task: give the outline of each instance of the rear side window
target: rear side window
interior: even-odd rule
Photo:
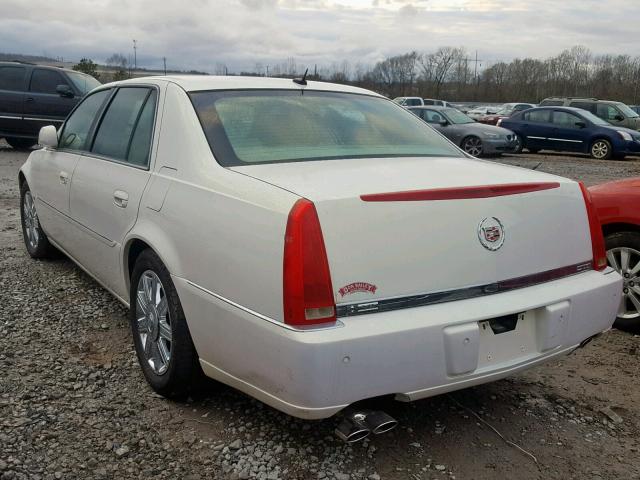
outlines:
[[[545,100],[540,103],[540,106],[561,106],[565,103],[561,100]]]
[[[150,146],[152,137],[155,114],[156,96],[156,91],[153,89],[146,101],[132,137],[127,158],[129,163],[140,166],[147,166],[149,157]]]
[[[575,101],[570,103],[570,106],[573,107],[578,108],[595,113],[595,106],[596,104],[592,102],[585,102]]]
[[[96,116],[100,110],[104,102],[110,94],[111,90],[102,90],[85,98],[72,113],[65,123],[62,131],[60,143],[60,148],[75,150],[85,150],[87,137]]]
[[[537,123],[548,123],[550,120],[550,110],[528,110],[523,113],[522,117],[524,121],[532,122]]]
[[[68,85],[67,81],[64,78],[59,72],[53,70],[35,69],[32,74],[30,85],[30,91],[36,93],[57,94],[56,89],[58,85]]]
[[[17,91],[22,91],[24,87],[25,67],[4,66],[6,67],[0,67],[0,90]]]
[[[111,102],[98,128],[91,152],[118,160],[128,161],[129,148],[132,140],[132,135],[141,116],[143,108],[151,92],[149,88],[129,87],[120,88]],[[139,145],[143,141],[139,138],[136,142],[136,148],[139,153]]]

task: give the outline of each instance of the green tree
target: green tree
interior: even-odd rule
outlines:
[[[99,74],[97,70],[98,65],[90,59],[86,58],[82,58],[79,63],[73,66],[72,69],[86,74],[90,75],[99,80]]]

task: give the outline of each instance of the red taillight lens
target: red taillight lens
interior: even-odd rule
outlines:
[[[594,205],[590,193],[583,183],[579,182],[584,199],[586,207],[589,223],[591,237],[593,258],[593,268],[599,271],[603,270],[607,267],[607,262],[605,244],[601,225]]]
[[[334,297],[327,257],[320,224],[314,204],[306,199],[300,199],[294,205],[289,214],[286,228],[284,248],[283,277],[283,296],[284,318],[285,323],[292,325],[305,325],[336,322]]]

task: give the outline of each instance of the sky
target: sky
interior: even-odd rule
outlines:
[[[168,68],[200,70],[215,73],[216,65],[225,64],[230,72],[253,71],[258,63],[265,69],[293,57],[299,67],[316,65],[320,68],[345,61],[370,66],[386,57],[411,51],[430,52],[441,46],[465,47],[473,57],[477,49],[482,68],[496,61],[528,56],[542,58],[554,55],[574,45],[584,45],[596,53],[640,55],[637,22],[628,20],[640,17],[640,0],[230,0],[0,0],[0,52],[52,56],[74,61],[86,56],[101,64],[114,52],[133,56],[133,38],[137,41],[137,62],[140,67],[159,68],[166,56]]]

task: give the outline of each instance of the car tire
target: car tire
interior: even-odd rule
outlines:
[[[514,149],[512,153],[518,154],[522,153],[524,146],[524,142],[522,136],[518,134],[516,134],[516,143]]]
[[[611,144],[608,140],[604,139],[595,139],[591,145],[590,150],[590,154],[592,158],[600,160],[607,160],[612,158],[613,152]]]
[[[13,148],[17,150],[23,150],[31,148],[38,143],[32,139],[28,138],[10,137],[5,137],[5,139],[9,145]]]
[[[177,292],[167,269],[154,251],[147,249],[142,252],[137,259],[131,276],[130,289],[130,303],[129,316],[136,353],[145,377],[152,388],[159,394],[167,398],[180,399],[185,398],[199,381],[203,375]]]
[[[483,152],[483,148],[482,141],[479,137],[475,136],[469,136],[465,137],[461,143],[461,148],[467,153],[475,157],[481,156]]]
[[[21,223],[24,243],[28,253],[33,258],[38,259],[49,258],[53,256],[56,251],[49,241],[39,221],[37,214],[34,200],[26,180],[20,187],[20,203]]]
[[[640,332],[640,284],[637,282],[640,281],[640,232],[626,231],[609,234],[605,239],[607,254],[608,264],[622,275],[624,279],[623,303],[615,321],[614,326],[622,330],[629,331]],[[622,260],[622,255],[624,251],[628,257],[626,268]],[[633,304],[632,297],[637,300],[637,305]],[[633,272],[634,267],[638,267],[638,271]]]

